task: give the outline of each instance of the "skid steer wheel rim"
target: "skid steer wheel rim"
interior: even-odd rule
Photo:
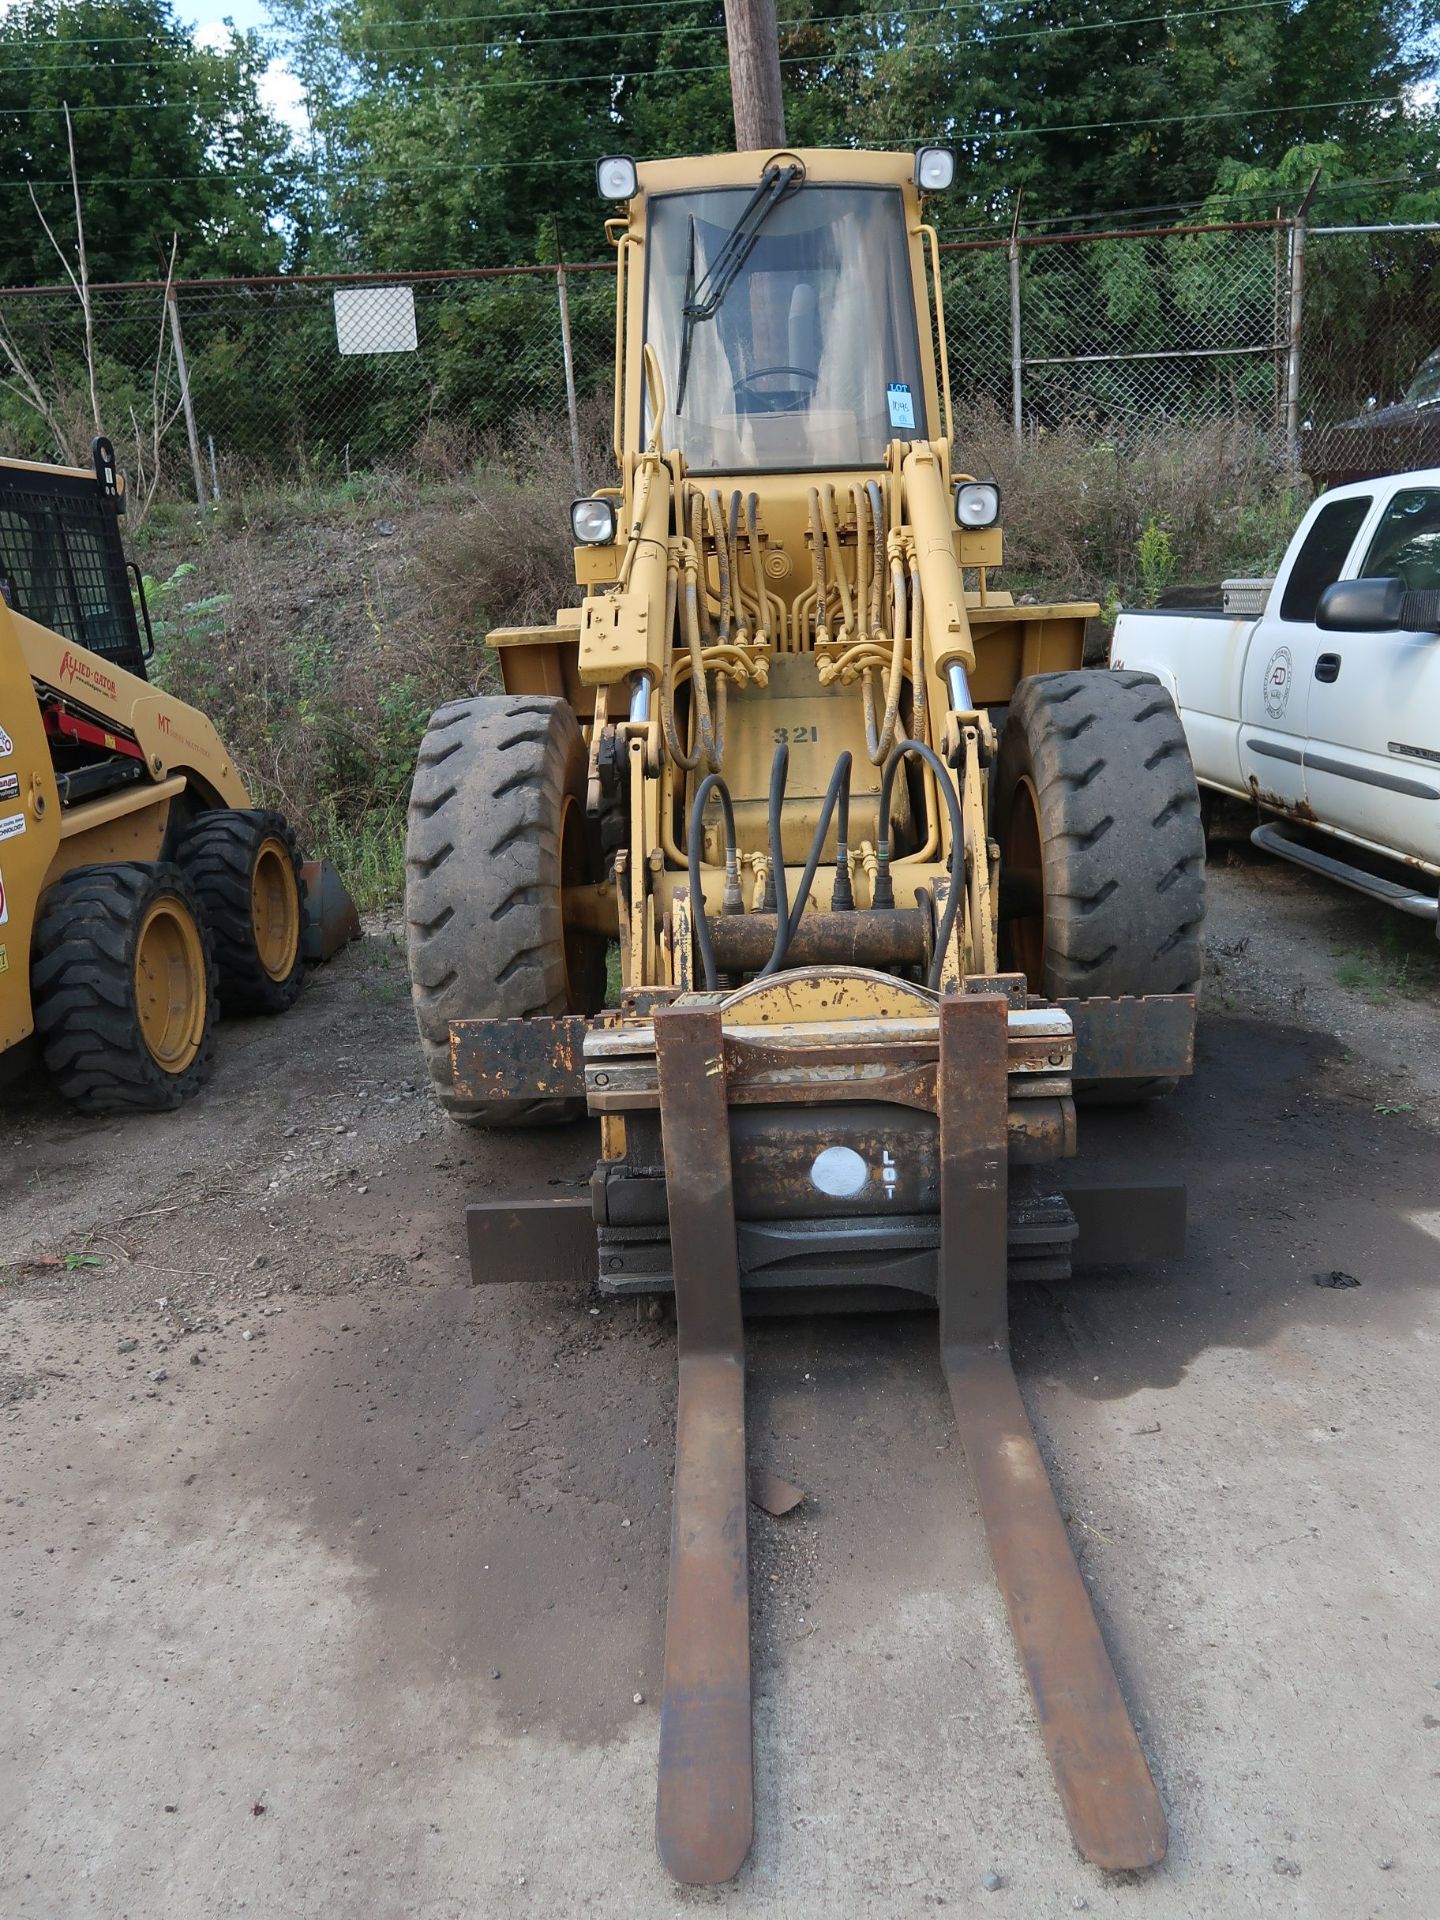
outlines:
[[[251,919],[256,951],[266,975],[276,983],[287,981],[294,968],[301,938],[301,908],[293,862],[285,845],[277,837],[266,837],[258,850],[253,870],[251,896]]]
[[[135,998],[141,1032],[149,1055],[164,1072],[177,1075],[188,1069],[200,1050],[206,1025],[206,962],[200,931],[184,904],[171,896],[154,901],[143,919],[136,945],[134,969]]]
[[[573,794],[567,794],[563,802],[560,838],[561,857],[562,939],[567,1007],[581,1010],[588,949],[593,947],[595,936],[565,918],[564,899],[570,889],[584,887],[588,879],[588,854],[583,813],[580,803]]]
[[[1045,949],[1045,903],[1044,874],[1038,798],[1029,775],[1022,775],[1016,784],[1011,801],[1002,850],[1002,871],[1024,879],[1037,891],[1039,913],[1017,915],[1006,921],[1010,960],[1015,969],[1024,973],[1031,992],[1042,991]]]

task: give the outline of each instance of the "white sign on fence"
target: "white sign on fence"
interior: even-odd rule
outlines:
[[[342,355],[354,355],[413,352],[418,348],[413,290],[410,286],[383,286],[339,289],[333,294],[338,352]]]

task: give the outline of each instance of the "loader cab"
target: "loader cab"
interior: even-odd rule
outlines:
[[[899,187],[805,182],[799,171],[772,167],[770,188],[715,188],[655,196],[649,205],[646,336],[657,349],[670,398],[670,433],[693,474],[786,467],[792,470],[878,468],[896,435],[929,437],[902,197]],[[769,207],[769,218],[752,234],[745,227]]]
[[[20,461],[0,461],[0,590],[9,608],[129,673],[143,679],[150,650],[147,615],[144,641],[118,526],[125,492],[109,442],[99,438],[93,444],[93,470],[49,467]]]
[[[617,451],[645,445],[655,425],[642,374],[640,343],[654,349],[665,392],[661,441],[695,475],[878,471],[894,440],[937,439],[943,430],[915,159],[905,154],[815,150],[650,163],[637,167],[621,245],[624,420],[617,420]]]

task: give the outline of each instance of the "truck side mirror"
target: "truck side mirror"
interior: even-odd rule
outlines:
[[[1389,632],[1404,627],[1407,595],[1404,581],[1398,577],[1337,580],[1322,593],[1314,620],[1321,630],[1344,633]]]

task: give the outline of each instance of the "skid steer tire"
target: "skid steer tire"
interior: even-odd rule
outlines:
[[[997,760],[994,815],[1001,852],[1001,965],[1026,973],[1031,991],[1052,999],[1187,993],[1197,990],[1203,965],[1200,932],[1205,910],[1205,847],[1199,796],[1183,727],[1171,698],[1157,680],[1147,674],[1085,670],[1026,678],[1015,690]],[[1075,1092],[1093,1104],[1142,1100],[1171,1090],[1170,1078],[1077,1083]]]
[[[190,881],[204,909],[218,971],[220,1000],[224,1012],[278,1014],[292,1006],[300,993],[306,969],[302,951],[305,888],[295,833],[280,813],[257,809],[208,811],[194,820],[178,841],[174,857]]]
[[[563,919],[563,886],[591,878],[583,810],[588,756],[578,723],[568,702],[545,696],[478,696],[450,703],[433,714],[421,745],[409,805],[406,859],[407,952],[420,1039],[435,1094],[450,1116],[467,1125],[508,1128],[556,1123],[583,1117],[584,1101],[543,1099],[467,1103],[456,1094],[451,1078],[449,1024],[452,1018],[513,1018],[599,1011],[605,992],[606,946],[602,939],[567,934]]]
[[[32,1003],[45,1064],[60,1094],[85,1113],[174,1110],[195,1093],[211,1071],[218,1006],[216,972],[201,905],[180,867],[167,863],[80,867],[61,878],[45,897],[33,942]]]

